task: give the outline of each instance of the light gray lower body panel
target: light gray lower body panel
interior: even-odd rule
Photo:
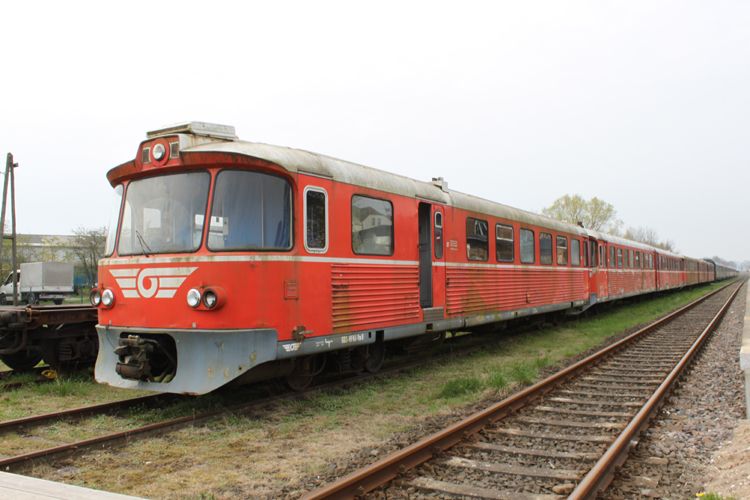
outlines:
[[[201,394],[207,393],[220,387],[262,363],[276,359],[278,340],[278,332],[272,329],[228,330],[187,330],[108,327],[97,325],[100,346],[95,369],[95,377],[97,382],[116,387],[174,393]],[[174,378],[169,383],[144,382],[123,378],[115,372],[118,358],[114,351],[117,346],[122,333],[135,335],[166,334],[174,338],[177,349],[177,370]]]

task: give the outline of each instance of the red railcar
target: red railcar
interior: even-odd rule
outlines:
[[[686,284],[686,280],[683,257],[674,253],[659,249],[655,249],[656,272],[657,286],[658,290],[664,290],[678,288],[682,287]]]
[[[596,280],[599,286],[600,294],[597,298],[597,302],[620,299],[651,292],[656,290],[656,278],[653,269],[652,248],[648,245],[602,233],[596,233],[596,239],[601,257],[601,265],[598,270]],[[590,235],[595,232],[589,231]]]
[[[232,127],[193,122],[151,132],[138,148],[136,158],[109,171],[107,176],[115,192],[104,259],[100,261],[98,288],[91,292],[92,303],[98,307],[100,348],[95,373],[99,382],[121,387],[198,394],[229,384],[285,376],[292,387],[302,388],[324,367],[342,372],[379,370],[388,341],[414,351],[456,329],[492,326],[559,313],[578,313],[596,303],[685,285],[684,257],[450,190],[441,177],[427,183],[305,151],[237,140]],[[695,276],[701,282],[711,275],[699,269]]]
[[[100,282],[91,299],[99,308],[100,353],[96,368],[96,380],[115,386],[173,392],[204,393],[225,385],[284,375],[294,387],[302,387],[329,361],[341,371],[379,369],[386,341],[400,341],[407,345],[430,341],[446,331],[583,307],[589,303],[586,232],[582,228],[449,190],[445,181],[422,182],[309,152],[236,140],[233,128],[193,122],[149,133],[133,160],[115,168],[107,174],[115,194],[105,259],[100,262]]]

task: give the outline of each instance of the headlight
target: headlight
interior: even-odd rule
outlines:
[[[160,161],[164,158],[166,151],[166,150],[163,144],[157,144],[153,147],[152,154],[155,159],[155,160]]]
[[[195,308],[199,306],[201,302],[201,292],[197,289],[190,289],[187,294],[187,302],[190,307]]]
[[[91,291],[90,296],[90,300],[91,304],[95,307],[97,307],[101,304],[102,298],[101,293],[96,289],[95,289]]]
[[[108,289],[105,289],[101,294],[101,303],[106,307],[111,307],[114,303],[114,296],[112,291]]]
[[[205,308],[211,309],[215,307],[218,301],[216,293],[213,290],[209,289],[204,292],[203,301]]]

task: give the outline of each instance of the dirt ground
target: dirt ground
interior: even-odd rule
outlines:
[[[713,454],[710,467],[711,479],[705,487],[705,492],[714,492],[726,497],[733,497],[739,500],[750,499],[750,420],[745,420],[735,429],[733,440],[720,450]]]

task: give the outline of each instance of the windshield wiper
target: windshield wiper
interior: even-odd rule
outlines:
[[[143,254],[147,257],[149,257],[149,255],[146,251],[147,248],[150,253],[153,253],[138,230],[135,230],[136,235],[139,243],[142,249]]]

